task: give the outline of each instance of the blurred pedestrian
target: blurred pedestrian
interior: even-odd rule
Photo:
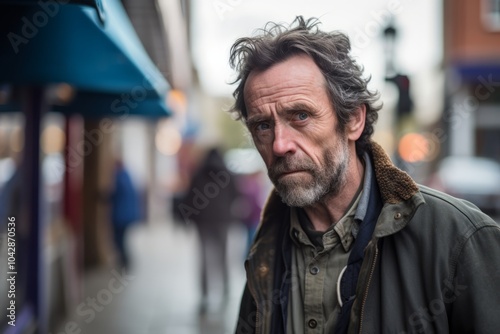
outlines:
[[[235,183],[231,174],[227,168],[218,149],[214,148],[210,150],[194,175],[183,203],[179,207],[179,211],[186,221],[190,221],[194,223],[198,231],[200,240],[201,272],[201,294],[200,313],[205,313],[209,306],[209,289],[216,288],[217,277],[222,284],[222,296],[226,297],[229,292],[229,276],[227,260],[227,243],[229,226],[235,219],[231,211],[231,205],[237,194]]]
[[[111,198],[111,216],[113,231],[114,241],[118,255],[118,262],[123,268],[128,269],[130,265],[130,260],[126,244],[127,234],[130,227],[141,219],[141,207],[139,195],[129,173],[126,169],[122,161],[117,160],[115,164],[115,173],[114,186]]]
[[[247,241],[246,254],[248,254],[256,232],[260,219],[260,214],[264,203],[263,196],[263,188],[261,184],[261,171],[239,175],[237,184],[239,193],[241,194],[238,201],[237,212],[240,221],[244,224],[247,231]]]

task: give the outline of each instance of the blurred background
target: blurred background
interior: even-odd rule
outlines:
[[[389,152],[394,162],[419,182],[473,202],[498,221],[500,217],[500,0],[402,0],[308,1],[218,0],[0,0],[0,161],[0,333],[138,333],[233,333],[245,277],[243,263],[258,220],[259,213],[270,187],[264,167],[243,126],[228,114],[235,75],[228,66],[229,48],[238,37],[253,35],[269,21],[290,23],[296,15],[319,17],[324,31],[341,30],[351,37],[352,53],[371,78],[370,88],[380,92],[383,104],[374,138]]]

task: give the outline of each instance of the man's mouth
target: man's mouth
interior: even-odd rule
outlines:
[[[279,177],[287,176],[290,175],[299,173],[303,172],[307,172],[304,170],[292,170],[294,171],[290,171],[284,172],[280,174],[279,173]]]

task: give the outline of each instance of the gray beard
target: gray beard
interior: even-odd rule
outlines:
[[[329,150],[323,152],[323,160],[324,166],[317,166],[310,160],[299,161],[290,156],[286,156],[278,159],[268,172],[270,178],[281,197],[283,202],[289,206],[300,207],[305,207],[323,201],[328,197],[332,197],[338,195],[346,182],[347,171],[349,159],[349,152],[346,143],[341,143],[336,152]],[[303,170],[310,174],[311,180],[304,179],[304,177],[286,177],[278,178],[281,173],[295,170]]]

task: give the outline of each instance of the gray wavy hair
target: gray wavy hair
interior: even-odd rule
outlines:
[[[247,112],[244,99],[244,86],[251,71],[256,70],[262,71],[297,54],[306,54],[312,58],[323,74],[326,80],[328,93],[339,122],[339,129],[343,131],[352,114],[361,106],[365,105],[367,110],[365,127],[356,144],[359,153],[365,151],[374,131],[373,126],[378,118],[378,112],[382,106],[378,104],[379,96],[378,92],[370,92],[367,87],[371,77],[363,79],[363,69],[349,54],[351,48],[349,38],[341,32],[325,32],[318,30],[319,20],[315,18],[305,19],[299,15],[287,28],[285,25],[268,22],[259,36],[239,38],[233,45],[230,52],[230,66],[238,72],[238,76],[232,84],[239,83],[233,93],[235,102],[230,111],[237,114],[237,119],[247,119]]]

